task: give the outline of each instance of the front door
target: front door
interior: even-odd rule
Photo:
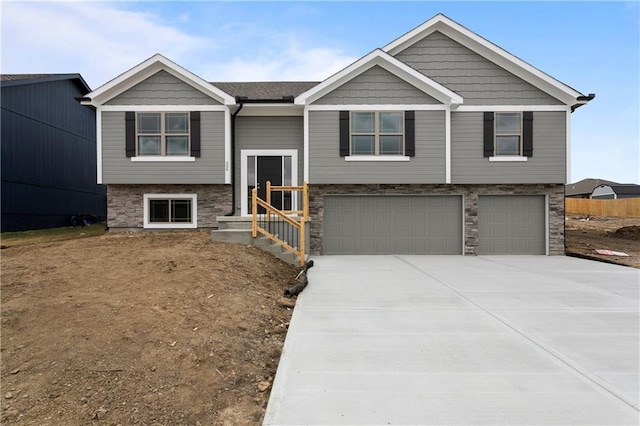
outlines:
[[[267,200],[266,193],[266,182],[270,181],[272,186],[282,186],[282,170],[283,156],[258,156],[256,164],[257,168],[256,179],[256,186],[258,190],[258,197],[263,200]],[[282,193],[277,191],[271,193],[271,204],[278,209],[282,209]],[[260,207],[258,213],[264,213],[264,209]]]

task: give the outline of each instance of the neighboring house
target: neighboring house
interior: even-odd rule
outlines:
[[[595,188],[601,185],[619,185],[618,183],[611,181],[600,179],[587,178],[572,184],[567,184],[565,187],[565,197],[572,198],[591,198],[592,193]]]
[[[110,229],[155,228],[216,228],[218,216],[227,214],[250,215],[249,190],[257,186],[262,192],[266,181],[293,186],[308,181],[310,189],[311,249],[314,254],[382,253],[457,254],[564,254],[564,190],[568,175],[571,112],[592,99],[553,78],[446,17],[438,15],[384,47],[375,50],[320,83],[210,83],[157,54],[88,94],[82,103],[95,107],[98,130],[98,180],[108,186],[108,224]]]
[[[81,105],[78,98],[91,91],[80,74],[4,74],[0,78],[1,96],[1,177],[1,224],[2,232],[69,226],[71,215],[82,213],[92,214],[104,220],[106,216],[106,187],[97,184],[95,172],[96,164],[96,123],[95,112]]]
[[[592,199],[612,199],[635,198],[640,198],[640,185],[632,184],[614,184],[610,185],[601,185],[593,189],[591,196]]]

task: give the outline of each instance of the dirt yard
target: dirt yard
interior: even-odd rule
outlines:
[[[208,232],[169,232],[161,233],[108,234],[102,236],[51,243],[3,247],[1,293],[1,423],[32,425],[85,425],[89,424],[122,425],[167,425],[260,424],[292,312],[291,307],[283,307],[282,291],[295,281],[296,269],[252,247],[212,242]]]
[[[575,216],[566,217],[565,228],[565,236],[566,252],[623,265],[640,268],[640,218],[630,218]],[[622,257],[596,254],[596,249],[603,249],[626,253],[630,257]]]
[[[168,232],[156,233],[110,234],[82,239],[6,247],[2,248],[0,400],[2,424],[47,425],[84,425],[88,424],[123,425],[248,425],[261,423],[292,311],[283,305],[282,291],[293,282],[297,270],[252,247],[211,242],[207,232]],[[566,251],[640,268],[640,219],[569,217],[566,221]],[[599,248],[626,252],[630,257],[600,256],[594,251]]]

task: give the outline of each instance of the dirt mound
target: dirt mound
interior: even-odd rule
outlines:
[[[610,234],[614,237],[626,239],[637,241],[640,241],[640,226],[634,226],[627,226],[619,228]]]
[[[161,233],[110,234],[98,237],[9,248],[2,251],[1,312],[2,337],[0,373],[2,385],[0,423],[30,425],[143,424],[184,425],[260,424],[280,355],[292,311],[280,305],[282,293],[296,275],[296,269],[253,247],[211,242],[209,232],[171,232]]]

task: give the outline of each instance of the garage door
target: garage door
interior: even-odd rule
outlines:
[[[479,254],[546,254],[546,240],[545,236],[546,222],[545,196],[479,196],[478,205],[478,248]]]
[[[323,249],[325,254],[462,254],[462,197],[458,196],[324,196],[324,216]]]

